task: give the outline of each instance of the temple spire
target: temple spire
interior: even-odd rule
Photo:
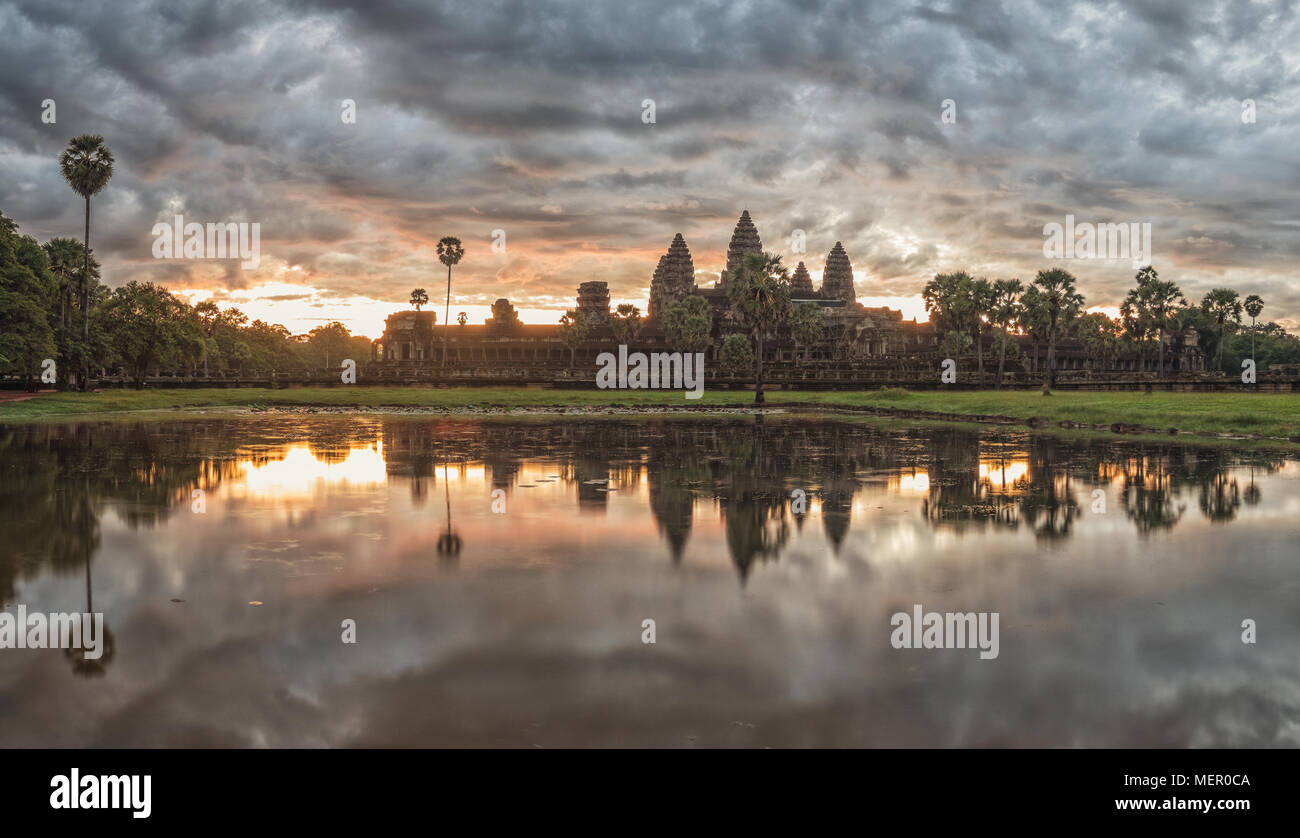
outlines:
[[[762,247],[758,232],[746,208],[742,213],[734,229],[728,250],[725,270],[716,287],[725,288],[727,278],[735,268],[742,264],[745,254],[752,252],[762,252]]]
[[[668,306],[692,293],[695,287],[693,261],[688,247],[681,233],[677,233],[671,243],[668,250],[660,259],[651,281],[648,317],[653,318],[661,316]]]
[[[826,299],[841,299],[850,304],[856,302],[852,267],[844,247],[837,241],[827,257],[823,272],[821,294]]]
[[[791,297],[798,299],[809,299],[814,297],[815,293],[810,275],[804,263],[800,260],[791,278]]]

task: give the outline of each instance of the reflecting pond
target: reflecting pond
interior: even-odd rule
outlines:
[[[9,612],[102,611],[110,643],[98,661],[69,650],[0,649],[0,747],[258,746],[1294,746],[1300,743],[1300,567],[1296,550],[1300,464],[1281,455],[1160,443],[795,418],[505,419],[270,416],[0,427],[0,597]],[[1000,654],[985,661],[972,649],[897,649],[891,642],[891,616],[917,606],[936,612],[991,612],[1000,615]],[[1243,643],[1243,620],[1254,620],[1256,643]]]

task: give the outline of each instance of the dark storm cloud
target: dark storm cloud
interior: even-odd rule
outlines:
[[[718,271],[735,216],[747,206],[769,247],[785,248],[794,229],[806,230],[812,271],[836,239],[848,247],[863,294],[912,295],[935,271],[962,268],[1027,278],[1042,266],[1042,225],[1073,213],[1079,220],[1153,223],[1156,265],[1194,297],[1224,283],[1267,298],[1271,316],[1300,320],[1300,292],[1291,288],[1300,221],[1295,10],[1289,2],[985,3],[610,3],[216,2],[139,0],[102,7],[66,0],[0,0],[0,120],[0,209],[37,237],[79,234],[80,207],[57,174],[57,153],[76,132],[103,133],[117,156],[117,173],[96,204],[94,240],[111,283],[146,275],[180,287],[239,288],[275,281],[311,285],[327,300],[357,294],[397,300],[434,260],[430,245],[443,234],[460,234],[468,249],[457,281],[466,298],[489,298],[514,282],[520,305],[567,300],[584,279],[607,278],[617,298],[642,298],[655,260],[678,230],[685,235],[701,271]],[[157,263],[150,258],[151,226],[180,209],[193,219],[261,222],[263,263],[257,272],[204,263]],[[1072,263],[1092,304],[1116,304],[1133,277],[1113,264]],[[496,228],[508,236],[509,259],[488,249]],[[57,100],[58,124],[41,124],[40,102]],[[357,124],[340,121],[343,99],[356,100]],[[1242,124],[1242,99],[1256,101],[1257,122]],[[956,124],[939,120],[944,99],[955,100]],[[642,122],[645,99],[655,100],[655,123]]]

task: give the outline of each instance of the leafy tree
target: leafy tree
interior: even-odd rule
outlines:
[[[942,350],[948,357],[961,357],[971,350],[974,340],[967,334],[958,330],[952,330],[946,333],[940,344]]]
[[[83,266],[81,296],[83,320],[82,343],[90,343],[89,324],[90,302],[90,252],[89,243],[90,221],[90,199],[106,186],[113,173],[114,156],[104,143],[104,137],[97,135],[79,135],[71,140],[60,158],[60,168],[63,176],[73,191],[85,199],[85,230],[83,242]],[[89,364],[87,359],[84,363],[81,385],[83,391],[88,388]]]
[[[974,312],[974,302],[970,288],[975,279],[963,271],[952,273],[938,274],[926,284],[922,294],[926,309],[937,333],[942,334],[954,331],[964,334],[968,332]]]
[[[624,344],[630,342],[640,330],[641,320],[639,309],[633,304],[623,303],[618,306],[610,318],[610,325],[618,342]]]
[[[410,297],[410,303],[418,313],[422,306],[428,304],[429,300],[426,290],[422,288],[417,288],[412,290]]]
[[[56,356],[56,346],[48,312],[57,287],[48,269],[45,252],[32,237],[18,235],[16,226],[12,220],[0,214],[0,325],[0,367],[22,376],[27,390],[34,391],[44,359]]]
[[[143,388],[145,379],[151,369],[178,361],[190,338],[186,333],[185,303],[162,288],[149,283],[133,280],[111,292],[105,304],[105,317],[111,350],[133,379],[137,390]]]
[[[468,319],[467,313],[462,311],[463,312],[458,313],[457,322],[459,326],[466,326]]]
[[[340,364],[352,348],[350,332],[341,322],[334,321],[327,324],[315,327],[308,333],[307,348],[312,366],[319,369],[332,370]]]
[[[732,333],[724,338],[719,349],[719,360],[722,366],[733,374],[753,367],[754,359],[754,352],[750,341],[744,334]]]
[[[575,309],[569,309],[560,319],[560,336],[563,343],[571,350],[571,361],[570,366],[576,366],[576,349],[587,337],[590,331],[590,325],[585,315]]]
[[[712,314],[708,301],[696,294],[691,294],[669,305],[661,320],[665,338],[669,345],[679,352],[702,352],[711,344]]]
[[[1121,323],[1099,312],[1082,314],[1077,322],[1076,332],[1089,359],[1093,361],[1095,369],[1103,370],[1110,369],[1120,354],[1122,347],[1122,341],[1120,335]]]
[[[756,374],[755,403],[764,403],[763,355],[765,338],[787,320],[790,310],[790,291],[787,270],[781,263],[779,255],[751,251],[736,267],[728,279],[726,291],[733,310],[740,325],[752,335],[756,350],[754,354]]]
[[[826,319],[819,305],[815,302],[805,301],[794,307],[789,319],[791,334],[796,346],[796,357],[801,344],[804,348],[804,359],[806,360],[809,346],[822,338],[826,330]]]

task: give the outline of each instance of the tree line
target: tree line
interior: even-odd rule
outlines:
[[[1142,370],[1153,360],[1160,377],[1170,371],[1165,359],[1172,336],[1194,330],[1207,357],[1207,369],[1237,373],[1244,358],[1253,358],[1259,367],[1300,362],[1300,341],[1275,322],[1259,323],[1265,303],[1256,293],[1243,298],[1234,288],[1213,288],[1197,303],[1189,300],[1175,282],[1162,279],[1154,267],[1146,266],[1138,270],[1115,319],[1099,312],[1084,312],[1085,299],[1078,289],[1076,279],[1063,269],[1040,270],[1028,286],[1017,279],[987,280],[962,272],[938,274],[923,289],[923,300],[941,339],[941,348],[953,356],[975,354],[978,373],[982,381],[986,345],[997,360],[996,387],[1001,387],[1006,358],[1018,356],[1022,337],[1027,337],[1034,352],[1032,369],[1042,369],[1046,383],[1054,383],[1057,345],[1064,338],[1078,339],[1086,355],[1098,368],[1107,369],[1120,357],[1136,357]],[[1045,365],[1039,367],[1040,348],[1046,351]]]
[[[158,373],[214,377],[300,372],[336,366],[342,358],[369,359],[369,338],[352,336],[344,325],[335,321],[315,328],[305,335],[294,335],[282,325],[252,320],[236,307],[221,308],[211,300],[192,305],[151,282],[132,281],[112,290],[100,282],[100,264],[81,242],[56,236],[43,244],[19,232],[16,223],[0,213],[0,370],[0,374],[19,377],[30,392],[41,386],[48,359],[54,360],[54,383],[61,389],[85,389],[93,374],[123,375],[140,388],[148,375]]]
[[[133,281],[113,290],[100,283],[100,266],[90,246],[91,198],[105,188],[113,174],[114,156],[99,135],[81,135],[72,139],[60,157],[60,170],[71,189],[86,202],[83,240],[55,237],[41,245],[30,235],[21,235],[14,221],[0,214],[0,374],[20,377],[29,391],[51,374],[59,388],[85,390],[94,372],[126,375],[140,388],[151,372],[215,375],[306,371],[331,365],[346,357],[369,358],[369,339],[352,336],[342,323],[333,322],[314,328],[309,334],[294,336],[283,326],[249,318],[235,307],[221,309],[209,300],[193,306],[153,283]],[[445,251],[441,241],[438,255],[449,267],[460,254]]]

